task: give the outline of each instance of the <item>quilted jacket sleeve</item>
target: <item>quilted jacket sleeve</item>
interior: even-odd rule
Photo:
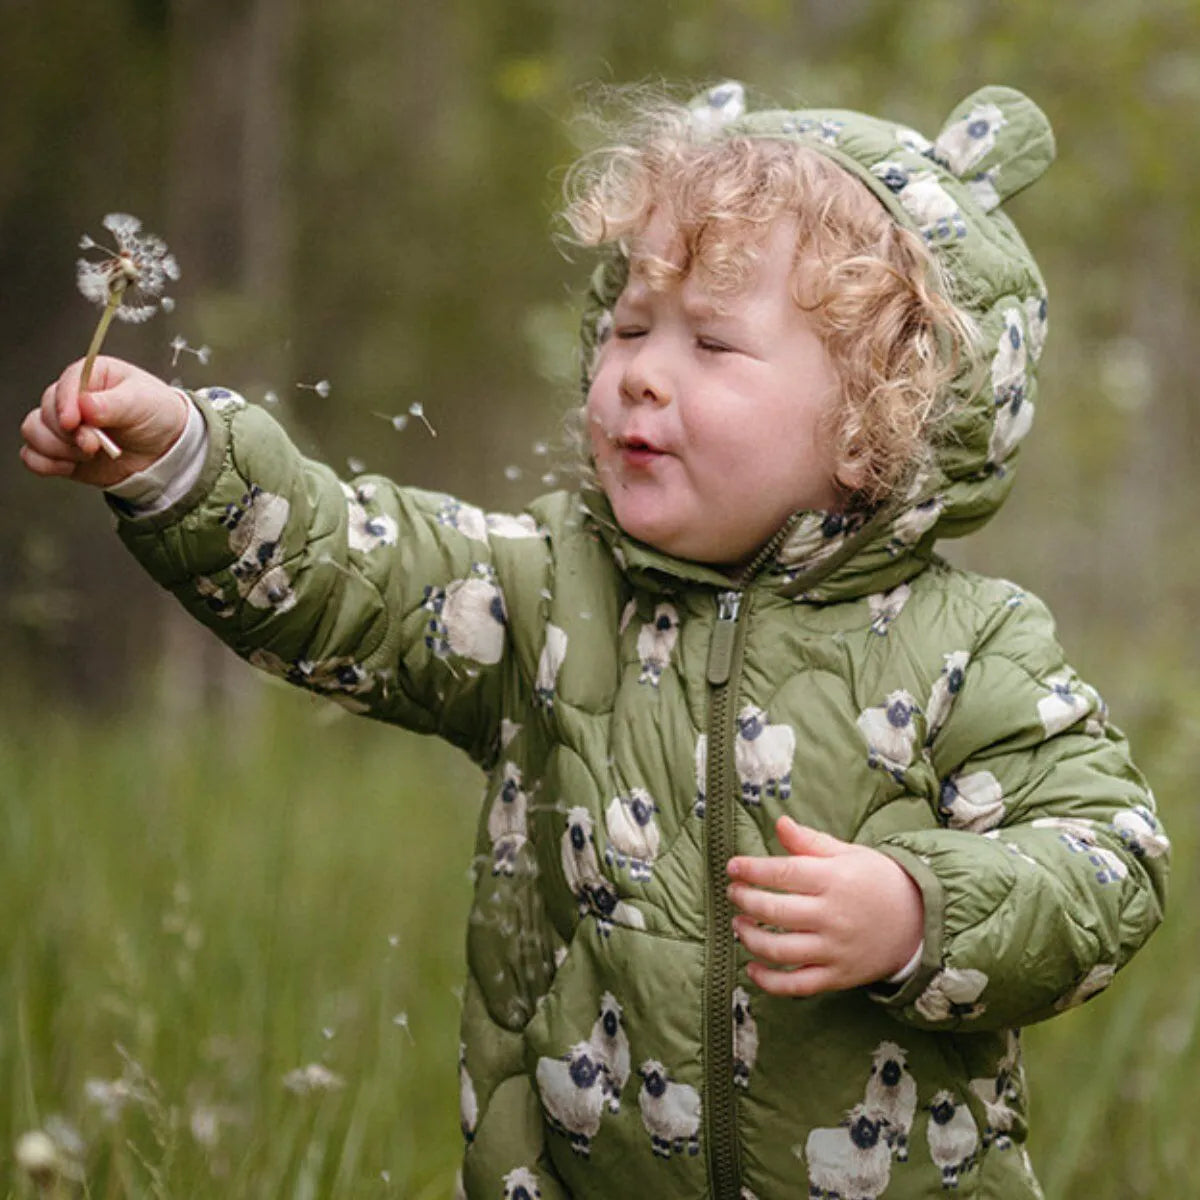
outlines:
[[[198,401],[207,424],[208,448],[204,469],[192,490],[164,513],[136,519],[118,504],[121,538],[149,572],[195,616],[254,665],[361,712],[446,738],[487,763],[497,744],[503,692],[516,682],[506,588],[538,592],[548,568],[548,544],[531,518],[505,518],[501,532],[481,511],[445,496],[398,487],[382,477],[365,477],[345,485],[329,468],[303,457],[268,413],[216,389]]]
[[[948,686],[929,700],[926,751],[941,787],[937,804],[940,828],[892,835],[879,848],[898,859],[921,885],[926,907],[926,941],[921,967],[895,994],[878,994],[902,1019],[929,1028],[981,1029],[1024,1025],[1054,1015],[1103,989],[1159,924],[1163,908],[1169,843],[1156,816],[1153,796],[1129,757],[1124,737],[1110,724],[1101,698],[1064,663],[1047,609],[1033,598],[1019,593],[997,608],[973,650],[947,655]]]

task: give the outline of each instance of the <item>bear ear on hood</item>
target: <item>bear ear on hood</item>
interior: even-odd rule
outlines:
[[[1002,86],[986,86],[971,94],[954,109],[934,143],[932,154],[970,188],[981,207],[989,212],[1039,178],[1055,158],[1055,140],[1047,117],[1035,103],[1017,90]]]

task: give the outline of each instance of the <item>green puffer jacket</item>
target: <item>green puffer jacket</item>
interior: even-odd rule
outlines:
[[[948,260],[993,356],[931,467],[903,500],[865,520],[797,513],[739,578],[664,556],[620,533],[602,496],[590,490],[546,496],[513,517],[370,477],[347,484],[298,453],[269,415],[218,388],[199,395],[209,434],[207,463],[194,490],[165,514],[121,521],[122,537],[159,581],[250,662],[367,714],[450,739],[490,772],[477,838],[460,1066],[466,1195],[517,1200],[623,1196],[781,1200],[794,1197],[1040,1196],[1026,1153],[1026,1101],[1018,1030],[1099,992],[1161,919],[1167,846],[1150,797],[1098,695],[1064,663],[1046,608],[1014,585],[953,569],[934,554],[934,541],[978,527],[1003,501],[1033,405],[1033,365],[1044,331],[1044,289],[1031,257],[995,206],[1042,171],[1053,151],[1044,116],[1017,92],[988,88],[963,102],[933,146],[909,130],[847,112],[739,114],[740,95],[716,89],[707,107],[756,133],[804,138],[844,162]],[[748,982],[724,893],[727,858],[781,852],[773,824],[782,815],[893,856],[921,886],[926,914],[922,960],[907,982],[801,999],[769,997]],[[594,332],[618,285],[611,269],[598,274],[589,326]]]

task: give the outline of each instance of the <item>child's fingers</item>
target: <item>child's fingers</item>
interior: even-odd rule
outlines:
[[[729,860],[727,871],[730,877],[736,881],[756,886],[796,892],[815,893],[820,890],[820,882],[824,874],[820,861],[792,855],[770,856],[737,856]]]
[[[748,952],[756,958],[770,963],[793,967],[822,964],[825,958],[823,939],[812,933],[776,932],[765,929],[744,918],[735,918],[733,924],[738,939]]]
[[[23,463],[32,473],[45,477],[57,476],[62,477],[69,477],[74,473],[77,464],[67,459],[47,457],[27,444],[21,447],[19,452]]]
[[[792,930],[811,930],[817,927],[822,902],[812,896],[794,892],[771,892],[732,883],[727,889],[727,895],[731,903],[744,914],[762,923]]]
[[[44,412],[40,407],[28,413],[21,426],[21,434],[27,445],[34,451],[45,458],[78,462],[90,457],[86,450],[79,447],[71,436],[57,431],[47,425]]]
[[[758,963],[750,963],[747,967],[747,972],[751,980],[765,992],[779,996],[804,997],[835,990],[843,986],[832,969],[823,965],[801,967],[793,970],[775,970]]]

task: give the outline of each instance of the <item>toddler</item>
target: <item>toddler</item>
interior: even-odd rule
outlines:
[[[1017,91],[989,86],[961,103],[933,143],[911,129],[848,111],[746,111],[741,87],[725,83],[685,107],[662,106],[574,173],[567,213],[578,241],[602,250],[584,323],[586,479],[512,517],[370,476],[347,484],[299,454],[269,415],[222,388],[185,395],[126,363],[101,358],[91,391],[79,395],[79,364],[67,369],[22,427],[28,468],[107,487],[129,549],[202,621],[257,666],[368,714],[450,739],[490,773],[478,830],[460,1061],[464,1195],[511,1200],[628,1196],[776,1200],[793,1197],[1034,1197],[1019,1030],[1100,992],[1160,921],[1168,845],[1149,794],[1099,696],[1065,664],[1044,605],[1012,584],[954,569],[934,553],[935,541],[979,528],[1004,501],[1033,411],[1034,370],[1046,330],[1044,283],[1001,203],[1041,175],[1054,153],[1046,117]],[[97,454],[100,427],[124,449],[118,460]]]

